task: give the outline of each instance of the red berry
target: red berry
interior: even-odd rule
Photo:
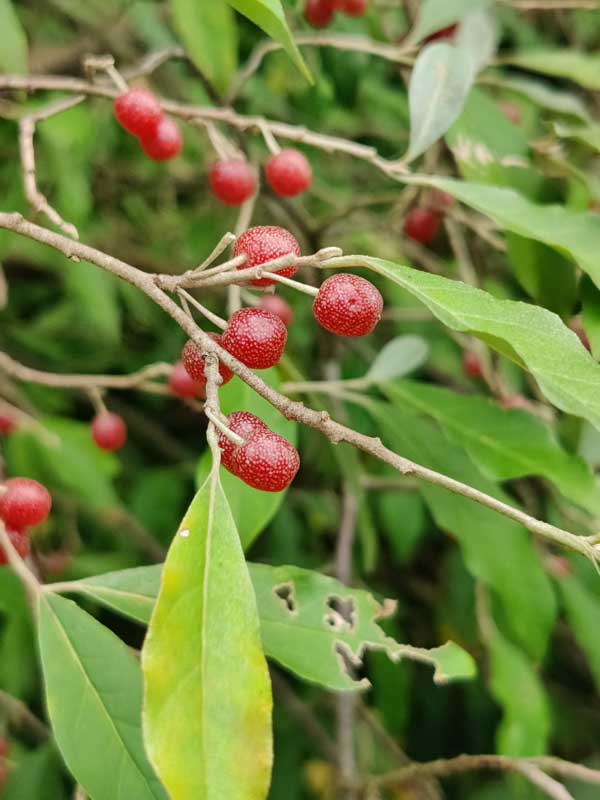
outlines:
[[[9,435],[14,431],[16,427],[16,423],[15,419],[7,414],[0,413],[0,435]]]
[[[289,304],[282,298],[274,294],[272,295],[264,295],[260,301],[260,307],[265,310],[279,317],[287,328],[291,325],[293,318],[293,312]]]
[[[182,351],[182,361],[185,368],[189,375],[196,381],[205,386],[207,381],[205,374],[205,364],[201,349],[193,340],[188,340]],[[234,373],[225,365],[219,361],[219,372],[222,379],[222,386],[226,384],[234,377]],[[222,341],[223,337],[215,333],[208,333],[209,337],[220,346],[224,346]]]
[[[364,15],[367,7],[367,0],[342,0],[338,4],[338,8],[345,14],[352,17],[359,17]]]
[[[280,359],[284,351],[287,338],[287,329],[279,317],[268,311],[258,308],[243,308],[233,314],[223,335],[223,347],[248,367],[255,369],[266,369],[275,365]]]
[[[204,395],[205,391],[206,379],[202,382],[191,377],[182,361],[178,361],[174,366],[169,378],[169,388],[172,394],[183,399],[200,397]]]
[[[407,237],[425,245],[430,244],[435,239],[440,227],[441,221],[440,215],[430,209],[424,208],[414,208],[408,214],[405,220],[404,227],[404,232]]]
[[[284,438],[274,432],[259,430],[249,437],[245,444],[239,448],[235,460],[236,473],[239,478],[252,487],[263,491],[276,492],[281,491],[288,487],[294,478],[300,466],[300,460],[297,450]]]
[[[272,156],[266,166],[266,177],[269,184],[276,194],[283,197],[294,197],[307,190],[312,183],[312,169],[307,159],[300,151],[292,149],[286,149]]]
[[[427,44],[438,41],[452,40],[457,30],[458,26],[457,24],[453,24],[437,31],[431,34],[425,38],[424,43]]]
[[[118,121],[125,130],[137,137],[150,135],[162,118],[163,113],[160,104],[152,92],[142,88],[133,88],[117,98],[114,105],[114,112]]]
[[[432,208],[442,213],[452,208],[455,203],[454,197],[448,193],[437,189],[433,189],[430,195],[430,204]]]
[[[12,545],[22,559],[24,559],[28,557],[30,553],[30,542],[28,533],[26,531],[22,531],[7,529],[7,533]],[[6,565],[9,563],[7,554],[0,545],[0,566]]]
[[[235,206],[240,205],[253,196],[256,190],[256,175],[248,162],[242,159],[232,159],[225,161],[218,161],[212,167],[209,174],[209,182],[212,190],[216,197],[226,205]]]
[[[250,436],[259,431],[270,431],[265,423],[257,417],[249,412],[240,411],[242,412],[235,412],[228,417],[227,422],[229,429],[246,441]],[[225,434],[219,434],[219,445],[222,451],[222,464],[228,471],[235,475],[237,474],[237,469],[235,460],[239,449]]]
[[[127,436],[127,429],[124,421],[120,415],[106,411],[99,414],[94,418],[91,428],[93,438],[98,447],[104,450],[111,451],[115,451],[121,449],[125,443]]]
[[[182,136],[176,123],[169,118],[163,117],[155,126],[140,138],[140,142],[142,149],[147,156],[153,160],[159,162],[165,161],[176,157],[181,151],[183,143]]]
[[[306,0],[304,15],[308,24],[317,29],[328,27],[333,21],[335,14],[336,4],[335,0]]]
[[[234,247],[233,256],[246,255],[246,261],[239,269],[250,268],[260,266],[270,261],[289,255],[300,257],[301,253],[300,247],[294,236],[288,231],[280,227],[272,226],[257,226],[248,230],[238,238]],[[296,266],[275,270],[276,273],[285,277],[291,277],[298,271]],[[264,286],[273,285],[275,281],[264,278],[251,281],[254,286]]]
[[[313,311],[317,320],[325,329],[342,336],[353,337],[363,336],[370,333],[378,323],[383,307],[383,299],[377,288],[367,280],[351,274],[336,274],[327,279],[321,286],[314,302]]]
[[[482,377],[483,371],[481,361],[477,354],[471,351],[465,351],[462,362],[464,374],[468,377],[474,379],[478,379]]]
[[[0,496],[0,517],[8,528],[20,531],[39,524],[47,518],[51,508],[52,502],[50,494],[44,486],[35,480],[24,478],[14,478],[5,482],[3,492]]]

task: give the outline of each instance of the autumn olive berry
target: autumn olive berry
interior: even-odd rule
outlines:
[[[174,158],[181,152],[183,141],[180,131],[176,123],[167,117],[163,117],[152,130],[140,137],[140,142],[142,149],[146,155],[154,161],[161,162]]]
[[[404,225],[404,232],[407,237],[421,244],[427,245],[432,243],[436,237],[440,228],[441,222],[441,216],[436,212],[427,208],[414,208],[407,214]]]
[[[195,380],[188,372],[182,361],[178,361],[174,366],[169,377],[169,389],[172,394],[183,399],[190,399],[204,396],[205,392],[206,380],[203,381]]]
[[[471,351],[465,351],[463,355],[462,362],[463,371],[466,376],[473,379],[478,379],[482,377],[483,369],[481,360],[477,354]]]
[[[231,431],[239,436],[245,441],[252,435],[258,431],[269,431],[269,429],[261,419],[249,412],[239,411],[231,414],[227,419],[227,426]],[[235,460],[239,447],[229,438],[225,434],[219,433],[219,446],[222,452],[221,461],[224,467],[230,472],[236,476],[237,470]]]
[[[273,492],[282,491],[290,485],[298,471],[300,464],[299,454],[292,444],[278,434],[270,431],[264,432],[259,431],[254,433],[238,451],[235,462],[238,477],[251,487],[264,491]]]
[[[279,296],[274,294],[273,295],[265,294],[261,299],[259,304],[261,308],[279,317],[287,328],[291,325],[293,318],[293,312],[291,307],[284,299]]]
[[[0,495],[0,518],[8,529],[19,531],[37,525],[46,520],[51,509],[52,499],[47,489],[37,481],[26,478],[14,478],[6,481]]]
[[[205,387],[207,381],[205,373],[205,362],[203,357],[201,348],[191,340],[188,340],[182,351],[181,358],[185,368],[189,375]],[[234,373],[225,365],[219,361],[219,373],[221,377],[221,385],[225,385],[234,377]],[[218,346],[223,346],[222,336],[215,333],[209,333],[208,335]]]
[[[285,149],[271,157],[266,166],[265,170],[267,181],[276,194],[283,197],[295,197],[308,189],[312,181],[312,169],[306,157],[296,149]]]
[[[375,327],[380,319],[383,307],[383,299],[379,291],[372,283],[358,276],[342,273],[331,276],[321,286],[314,302],[313,309],[316,318],[323,327],[333,333],[349,337],[359,337],[370,333]]]
[[[0,435],[9,435],[14,431],[16,427],[16,423],[15,419],[11,416],[4,413],[0,413]]]
[[[133,88],[121,95],[115,100],[114,111],[117,120],[125,130],[137,137],[145,137],[150,136],[162,118],[163,114],[160,104],[152,92],[142,88]]]
[[[212,192],[223,203],[230,206],[239,206],[255,194],[257,184],[255,172],[245,159],[239,159],[222,160],[215,163],[212,167],[209,174],[209,181]]]
[[[222,344],[225,349],[247,366],[253,369],[266,369],[275,365],[280,359],[284,351],[287,338],[287,330],[283,322],[277,315],[260,308],[243,308],[233,314],[222,337]]]
[[[331,24],[335,16],[336,4],[335,0],[306,0],[304,15],[308,24],[317,29],[326,28]]]
[[[244,269],[260,266],[275,259],[290,255],[296,257],[300,257],[301,253],[300,247],[296,239],[290,232],[283,228],[275,226],[258,226],[249,229],[238,238],[235,244],[233,252],[234,257],[245,255],[247,261],[237,269]],[[286,277],[292,277],[297,271],[296,265],[274,270],[277,274]],[[261,278],[251,281],[254,286],[267,286],[276,283],[272,279]]]
[[[340,11],[348,16],[355,17],[359,17],[364,15],[367,7],[367,0],[338,0],[337,7]]]
[[[115,413],[105,411],[98,414],[92,422],[91,428],[93,440],[100,449],[108,451],[115,451],[121,449],[126,442],[127,434],[127,429],[124,421],[121,416]]]

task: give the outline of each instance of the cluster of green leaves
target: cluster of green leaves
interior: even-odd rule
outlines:
[[[598,757],[600,668],[598,578],[590,564],[546,551],[520,525],[435,486],[410,483],[344,445],[332,447],[313,431],[300,430],[236,379],[220,392],[223,411],[250,410],[299,447],[303,465],[298,479],[285,495],[262,495],[213,465],[200,416],[174,399],[137,393],[109,394],[106,402],[127,418],[131,440],[119,456],[97,452],[89,438],[90,407],[84,396],[25,384],[8,397],[38,419],[8,438],[2,451],[8,473],[36,477],[54,492],[54,513],[36,538],[36,561],[43,579],[61,583],[40,595],[34,615],[13,573],[0,570],[0,689],[49,716],[51,741],[35,746],[27,729],[11,728],[11,777],[2,797],[67,800],[73,778],[93,800],[140,798],[329,798],[333,769],[284,703],[275,698],[273,776],[272,701],[266,657],[327,729],[331,716],[326,692],[359,692],[378,723],[356,720],[355,740],[361,768],[374,774],[398,765],[379,724],[416,759],[467,752]],[[329,244],[367,255],[354,262],[381,288],[389,312],[374,336],[357,347],[329,338],[316,328],[307,300],[284,291],[296,314],[285,361],[264,376],[271,385],[330,375],[332,363],[352,393],[331,401],[318,393],[308,399],[410,459],[571,530],[593,531],[599,515],[600,319],[596,164],[600,134],[586,90],[596,90],[600,11],[571,12],[561,28],[553,15],[531,19],[491,0],[424,0],[412,27],[400,9],[371,7],[365,20],[337,19],[335,32],[419,46],[407,87],[395,65],[365,54],[295,46],[303,4],[265,0],[55,3],[57,9],[1,0],[2,71],[72,71],[82,51],[111,49],[122,63],[180,41],[213,90],[185,63],[168,63],[150,80],[161,93],[206,105],[235,88],[237,71],[266,33],[281,45],[241,89],[237,109],[360,141],[416,169],[407,182],[425,204],[434,188],[455,197],[480,285],[466,285],[456,255],[443,236],[431,248],[437,275],[414,268],[404,253],[397,205],[404,187],[359,161],[310,150],[315,189],[291,207],[262,191],[253,221],[281,223],[295,232],[307,252]],[[167,167],[146,162],[113,122],[109,103],[94,99],[42,123],[36,135],[38,181],[63,216],[78,225],[82,239],[149,270],[178,272],[198,263],[236,219],[205,191],[211,146],[196,128],[186,128],[184,155]],[[10,303],[2,313],[1,345],[17,359],[53,371],[128,373],[152,361],[176,361],[184,336],[145,298],[87,264],[67,264],[60,255],[1,232],[0,254],[10,289]],[[343,487],[353,486],[358,509],[353,589],[329,577]],[[508,392],[528,396],[529,410],[504,410],[488,387],[464,376],[460,364],[466,336],[481,340],[482,354]],[[24,211],[15,122],[0,125],[2,209]],[[460,798],[537,797],[520,783],[466,780],[457,789]],[[420,46],[428,34],[460,21],[456,42]],[[591,344],[591,356],[568,326],[580,313]],[[251,135],[242,141],[251,159],[264,160],[263,144]],[[227,299],[218,291],[205,302],[223,314]],[[158,546],[169,550],[165,564],[148,565]],[[504,103],[518,110],[519,123],[506,118]],[[47,100],[19,97],[30,110]]]

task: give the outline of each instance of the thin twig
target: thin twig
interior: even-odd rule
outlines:
[[[28,707],[25,703],[5,692],[0,690],[0,716],[5,718],[13,729],[30,737],[39,742],[42,742],[49,738],[49,732],[44,724]]]

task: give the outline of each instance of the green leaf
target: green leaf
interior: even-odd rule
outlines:
[[[141,730],[142,681],[138,663],[125,645],[116,636],[73,603],[57,595],[45,594],[39,599],[39,642],[48,711],[57,744],[69,769],[88,794],[96,800],[166,800],[166,795],[146,759]]]
[[[24,74],[28,72],[28,45],[25,32],[11,0],[0,0],[0,29],[2,33],[2,46],[0,50],[0,72]]]
[[[233,518],[215,471],[198,492],[182,522],[171,547],[163,570],[161,588],[142,653],[145,682],[144,732],[148,753],[170,795],[175,798],[262,800],[267,796],[272,762],[271,692],[267,666],[261,646],[255,598]]]
[[[398,405],[407,404],[437,420],[453,441],[463,446],[489,477],[501,481],[532,475],[552,481],[565,497],[579,504],[595,516],[600,515],[600,492],[595,476],[584,460],[563,450],[547,426],[538,418],[524,411],[503,409],[487,397],[461,394],[434,385],[409,381],[383,387],[386,395]]]
[[[600,356],[600,290],[589,278],[584,277],[580,284],[580,292],[583,309],[582,310],[583,322],[585,331],[589,339],[593,355],[597,360]]]
[[[193,62],[198,68],[216,87],[222,94],[226,91],[237,67],[237,30],[233,13],[230,7],[222,2],[203,2],[203,0],[170,0],[170,6],[175,28]]]
[[[474,76],[487,66],[496,53],[500,36],[500,32],[496,16],[492,9],[485,7],[471,11],[463,20],[454,39],[455,46],[466,54],[471,64],[471,70]]]
[[[592,123],[584,125],[568,125],[562,122],[558,122],[554,124],[554,128],[556,135],[562,138],[575,139],[587,145],[596,151],[600,151],[600,125]]]
[[[597,593],[593,593],[574,575],[568,575],[556,580],[569,624],[573,631],[576,640],[586,656],[597,687],[600,687],[600,640],[598,633],[600,622],[600,598]]]
[[[418,182],[424,185],[433,186],[449,193],[462,202],[491,217],[502,227],[515,233],[544,243],[575,260],[583,270],[589,274],[596,284],[600,286],[600,265],[597,254],[600,250],[600,217],[594,213],[573,211],[561,205],[539,205],[528,200],[518,192],[505,188],[440,178],[419,178]]]
[[[490,657],[490,688],[493,695],[503,710],[503,718],[497,733],[497,749],[500,754],[515,757],[522,757],[542,755],[547,751],[551,726],[550,708],[542,683],[529,659],[514,645],[505,638],[495,627],[488,637],[487,643]]]
[[[563,324],[559,317],[545,309],[525,303],[498,299],[483,291],[459,282],[383,260],[361,257],[360,263],[391,279],[423,302],[435,316],[450,328],[477,336],[503,354],[529,370],[548,399],[560,409],[586,419],[600,428],[600,365],[593,360],[576,335]],[[454,182],[439,181],[441,187]],[[501,192],[492,187],[477,187]]]
[[[412,335],[398,336],[386,343],[378,353],[363,380],[375,383],[390,380],[404,376],[414,371],[424,364],[429,354],[429,347],[427,341],[421,337]]]
[[[280,0],[226,0],[233,8],[253,22],[272,38],[282,44],[290,57],[309,83],[313,83],[313,79],[295,42],[286,20],[284,11]]]
[[[559,314],[567,315],[571,313],[577,294],[577,278],[575,264],[560,253],[537,241],[509,233],[506,238],[508,247],[508,255],[516,278],[528,294],[538,303]]]
[[[588,121],[590,116],[584,103],[576,94],[555,88],[552,84],[542,82],[528,77],[514,76],[502,76],[502,78],[494,78],[494,85],[521,95],[527,98],[538,106],[563,115],[576,117],[583,121]]]
[[[537,49],[527,50],[507,56],[504,61],[512,65],[543,74],[571,80],[583,87],[589,89],[600,89],[600,56],[570,48],[561,49]]]
[[[437,43],[425,47],[417,57],[411,77],[409,87],[410,125],[410,141],[405,160],[412,160],[423,153],[444,134],[459,116],[473,84],[474,76],[469,58],[466,52],[446,43]]]
[[[476,577],[492,588],[501,605],[506,624],[512,635],[535,659],[543,657],[556,614],[556,605],[550,582],[541,565],[531,537],[523,527],[468,499],[452,493],[441,487],[424,483],[419,488],[439,528],[453,535],[459,542],[467,568]],[[408,412],[404,403],[391,404],[372,401],[367,406],[378,423],[383,439],[395,452],[506,502],[515,504],[497,485],[482,475],[464,451],[450,441],[429,421]]]
[[[287,492],[269,493],[254,489],[224,469],[221,469],[221,481],[243,546],[246,550],[275,515],[285,498]],[[276,409],[240,380],[233,380],[220,390],[220,402],[223,413],[227,415],[240,410],[244,410],[254,414],[263,420],[268,427],[294,444],[297,440],[297,424],[284,418]],[[207,450],[200,459],[196,478],[198,487],[203,484],[211,469],[211,454]],[[262,372],[262,377],[274,388],[278,389],[279,383],[276,369]]]
[[[420,5],[419,14],[416,24],[410,34],[410,39],[414,41],[420,41],[429,35],[460,21],[470,13],[476,10],[492,5],[493,0],[423,0]]]
[[[10,779],[2,793],[2,800],[45,800],[50,797],[54,800],[66,800],[66,793],[64,787],[62,775],[63,769],[60,759],[52,744],[46,743],[35,750],[27,753],[19,759],[14,769],[10,773]]]
[[[31,618],[31,611],[22,584],[11,569],[0,569],[0,688],[19,698],[28,698],[34,689],[37,679],[37,667],[35,655],[35,636]]]
[[[369,685],[367,681],[357,682],[349,676],[338,653],[340,648],[352,662],[360,658],[364,650],[371,648],[384,649],[393,660],[413,657],[413,649],[395,642],[385,635],[377,623],[380,618],[391,611],[391,603],[380,605],[368,591],[348,588],[333,579],[315,572],[295,567],[275,567],[259,564],[248,564],[257,602],[263,647],[267,656],[277,661],[305,679],[335,690],[357,690]],[[68,590],[81,593],[116,611],[143,623],[149,621],[159,588],[162,565],[156,565],[115,572],[71,583]],[[415,658],[434,664],[438,680],[445,674],[449,679],[470,678],[476,670],[470,656],[453,644],[449,643],[432,651],[414,650]],[[347,604],[352,604],[354,622],[353,626],[344,622],[333,598],[339,598]]]

